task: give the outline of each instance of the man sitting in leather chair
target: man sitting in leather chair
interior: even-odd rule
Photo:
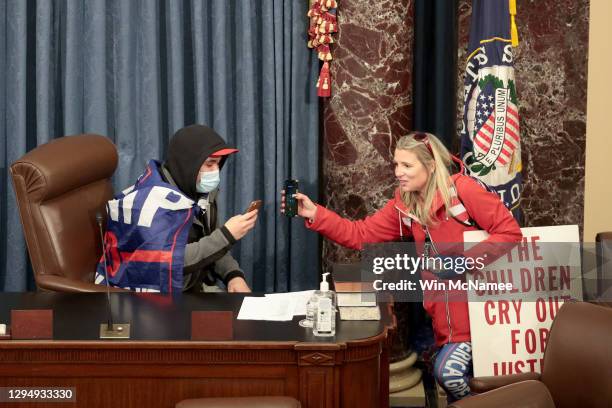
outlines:
[[[217,227],[217,204],[219,173],[229,155],[236,153],[238,149],[230,148],[215,131],[203,125],[192,125],[178,130],[169,142],[166,160],[162,163],[152,160],[133,186],[125,190],[108,203],[108,223],[105,237],[106,259],[101,258],[96,275],[96,283],[104,284],[105,280],[103,265],[107,263],[108,280],[111,285],[138,291],[168,292],[179,291],[201,291],[203,282],[212,286],[218,277],[226,284],[229,292],[250,292],[243,272],[229,251],[235,242],[243,237],[254,227],[257,217],[257,210],[232,217],[222,227]]]

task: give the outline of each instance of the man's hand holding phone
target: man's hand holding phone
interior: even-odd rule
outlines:
[[[239,214],[229,219],[225,224],[225,226],[236,240],[239,240],[245,236],[254,226],[257,219],[258,212],[262,205],[262,200],[256,200],[251,202],[245,214]]]

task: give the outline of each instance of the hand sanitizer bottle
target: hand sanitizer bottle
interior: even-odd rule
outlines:
[[[320,284],[320,290],[318,294],[316,311],[314,316],[313,335],[322,337],[335,335],[336,314],[335,293],[329,290],[329,284],[327,281],[328,272],[323,274],[323,279]]]

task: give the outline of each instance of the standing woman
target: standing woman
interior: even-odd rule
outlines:
[[[398,140],[394,156],[394,172],[398,185],[393,198],[389,200],[383,208],[362,220],[352,221],[343,218],[334,212],[314,203],[304,194],[298,193],[294,196],[298,201],[298,215],[305,218],[305,226],[346,247],[361,250],[364,244],[399,240],[412,235],[419,249],[423,249],[425,256],[461,256],[473,258],[485,257],[484,265],[493,262],[512,247],[508,244],[520,242],[522,236],[519,226],[497,195],[488,191],[476,181],[466,175],[449,173],[453,158],[443,144],[430,133],[412,133]],[[439,348],[434,367],[436,379],[453,400],[465,397],[470,393],[468,382],[472,369],[470,328],[466,293],[460,291],[440,293],[424,292],[424,308],[432,319],[436,344]],[[463,232],[480,229],[487,231],[490,235],[485,241],[465,253],[455,252],[459,243],[463,243]],[[422,271],[422,279],[442,279],[452,275],[465,279],[449,270]],[[284,212],[284,191],[280,210]]]

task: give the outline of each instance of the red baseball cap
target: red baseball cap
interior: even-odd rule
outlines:
[[[220,157],[229,155],[235,153],[239,152],[239,150],[234,148],[226,148],[219,150],[210,155],[210,157]]]

